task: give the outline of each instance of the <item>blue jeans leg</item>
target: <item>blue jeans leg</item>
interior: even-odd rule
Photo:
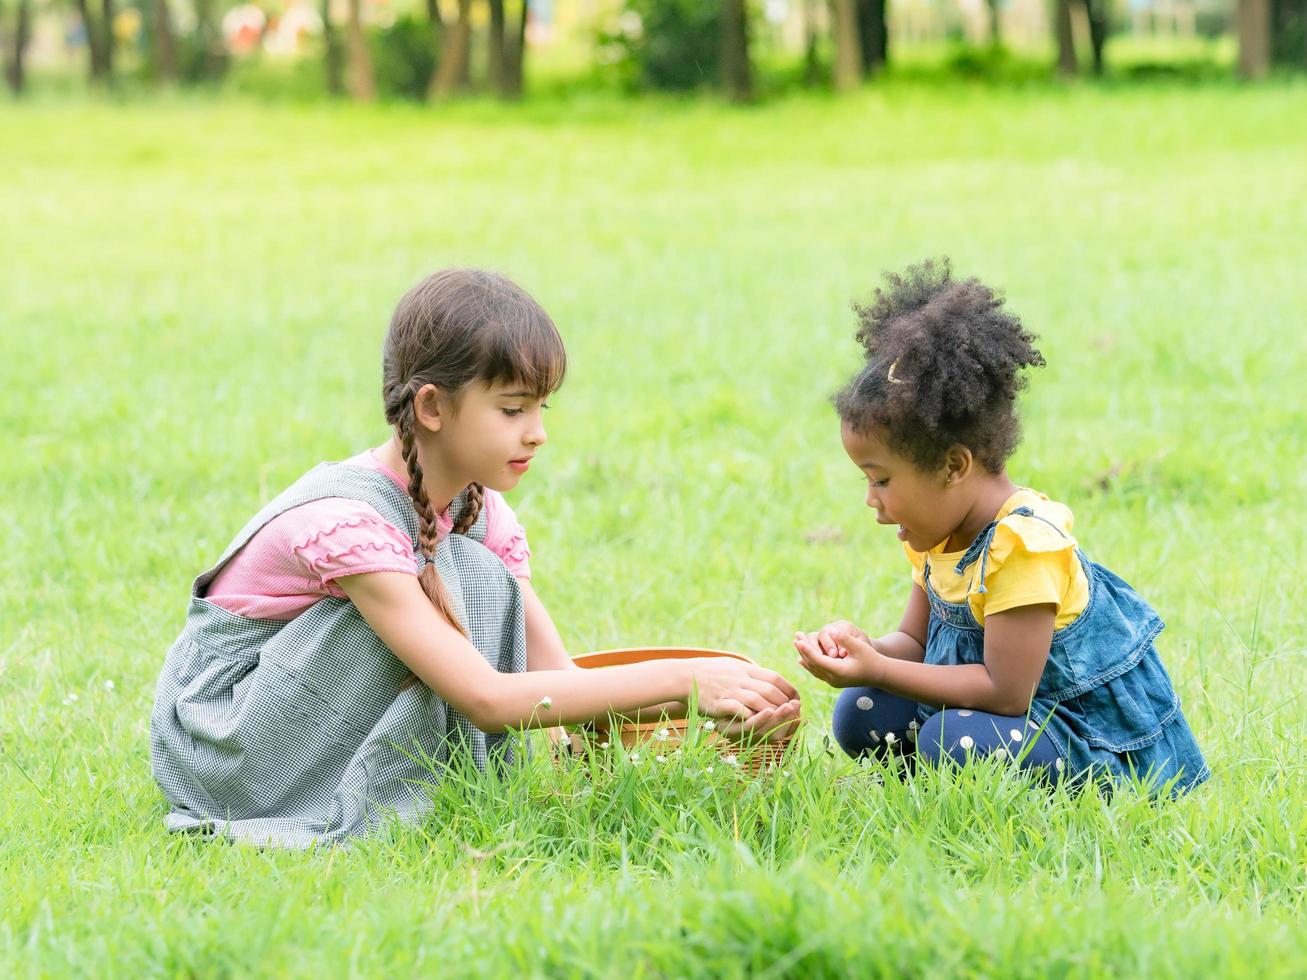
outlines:
[[[903,755],[911,753],[916,734],[918,705],[915,701],[871,687],[844,688],[839,697],[833,713],[832,732],[836,741],[847,754],[856,758],[866,755],[880,757],[889,753]]]
[[[1038,720],[1021,716],[1004,716],[976,710],[960,709],[945,709],[934,714],[921,726],[917,741],[918,754],[925,763],[938,765],[945,759],[962,766],[972,759],[992,755],[997,755],[1017,761],[1019,768],[1052,782],[1062,779],[1066,769],[1065,761],[1049,733],[1040,731]]]

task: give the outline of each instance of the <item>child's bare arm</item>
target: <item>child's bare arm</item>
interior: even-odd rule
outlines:
[[[923,589],[914,583],[897,631],[875,639],[873,643],[882,654],[891,658],[921,663],[924,659],[929,615],[929,601]]]
[[[814,643],[797,644],[803,668],[835,687],[872,685],[918,701],[939,706],[974,708],[999,714],[1016,715],[1025,711],[1039,682],[1049,652],[1055,620],[1055,607],[1051,604],[1037,604],[990,615],[985,621],[985,656],[983,664],[957,665],[930,665],[887,657],[874,644],[852,634],[836,635],[843,657],[830,657]]]
[[[531,671],[549,669],[572,669],[574,665],[567,652],[560,634],[545,606],[526,579],[518,579],[523,600],[527,650],[527,669]]]
[[[717,658],[642,663],[592,671],[565,669],[501,673],[492,668],[467,639],[435,610],[414,576],[393,572],[377,572],[343,577],[336,580],[383,642],[425,683],[485,732],[522,727],[542,727],[583,722],[615,712],[626,713],[648,705],[685,699],[697,689],[701,711],[714,717],[748,719],[761,733],[798,715],[797,691],[774,671],[737,661]]]

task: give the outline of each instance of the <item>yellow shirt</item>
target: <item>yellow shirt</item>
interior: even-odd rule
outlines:
[[[946,541],[925,553],[903,547],[913,566],[913,582],[924,588],[923,568],[929,561],[931,589],[944,601],[954,603],[967,602],[978,623],[984,625],[984,616],[1027,605],[1053,603],[1056,607],[1055,630],[1072,623],[1088,605],[1089,589],[1084,569],[1076,555],[1076,542],[1070,535],[1073,519],[1070,509],[1033,490],[1021,487],[1001,506],[985,569],[985,593],[978,592],[982,559],[977,559],[960,576],[953,570],[966,551],[944,552]],[[1038,517],[1011,515],[1014,508],[1029,507]],[[1067,532],[1065,537],[1045,522],[1041,517]]]

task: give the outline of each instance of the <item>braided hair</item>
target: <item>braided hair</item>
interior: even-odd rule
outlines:
[[[522,289],[503,276],[485,270],[449,268],[426,277],[402,297],[393,314],[383,348],[383,401],[386,420],[396,431],[407,470],[409,494],[418,518],[420,551],[427,560],[418,575],[425,593],[443,617],[462,631],[434,563],[438,538],[438,516],[428,497],[417,449],[415,397],[429,383],[455,399],[470,382],[517,384],[543,398],[561,385],[567,365],[562,341],[549,315]],[[465,535],[477,521],[484,499],[484,488],[475,483],[466,487],[466,503],[451,531]]]
[[[1004,308],[1004,297],[976,279],[955,280],[949,259],[931,260],[885,276],[885,284],[866,305],[854,305],[860,323],[856,338],[864,349],[867,364],[833,399],[842,422],[861,435],[879,429],[892,449],[925,470],[941,467],[951,446],[964,444],[986,470],[999,473],[1019,442],[1020,428],[1014,401],[1027,382],[1021,370],[1046,363],[1017,316]]]

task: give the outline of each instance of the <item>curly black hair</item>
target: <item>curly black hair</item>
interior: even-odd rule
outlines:
[[[867,364],[833,399],[841,420],[861,435],[877,429],[892,449],[925,470],[941,467],[951,445],[964,445],[989,472],[999,472],[1019,441],[1020,431],[1014,400],[1026,383],[1021,370],[1046,363],[1017,316],[1004,309],[1004,297],[976,279],[955,280],[949,259],[928,260],[897,274],[888,272],[869,305],[853,305],[860,321],[856,337],[864,348]]]

